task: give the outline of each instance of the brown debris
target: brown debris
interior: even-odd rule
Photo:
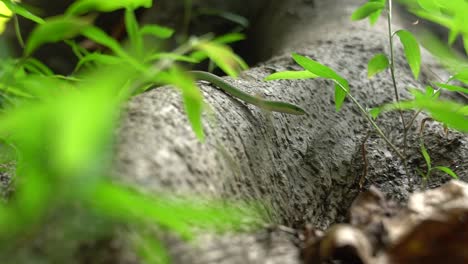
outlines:
[[[457,181],[452,181],[436,189],[414,194],[410,198],[406,208],[397,208],[396,204],[385,199],[384,195],[374,187],[358,196],[351,206],[349,224],[338,224],[330,228],[323,234],[319,236],[305,236],[310,240],[305,243],[303,251],[303,258],[306,263],[327,263],[323,261],[340,261],[337,263],[374,263],[378,264],[409,263],[422,263],[426,264],[439,263],[468,263],[468,233],[468,184]]]

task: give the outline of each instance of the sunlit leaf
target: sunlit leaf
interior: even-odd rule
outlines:
[[[24,17],[39,24],[44,24],[45,22],[43,19],[33,14],[28,10],[25,8],[20,4],[10,0],[2,0],[3,3],[14,13]]]
[[[307,70],[303,71],[289,71],[277,72],[272,74],[268,76],[263,80],[267,81],[275,80],[288,79],[306,79],[315,78],[319,77],[315,74]]]
[[[195,48],[203,52],[218,66],[227,74],[232,77],[236,77],[240,69],[246,69],[247,65],[240,57],[233,53],[229,47],[213,42],[203,41],[196,44]]]
[[[455,179],[459,179],[458,175],[449,168],[444,166],[437,166],[432,169],[435,169],[439,170],[443,172],[444,172],[449,175],[453,178]]]
[[[376,12],[385,8],[385,4],[380,2],[368,2],[360,7],[354,11],[351,17],[352,20],[354,21],[363,19]]]
[[[61,16],[47,19],[47,23],[41,24],[34,29],[30,35],[25,48],[25,54],[29,55],[40,46],[46,43],[55,42],[63,40],[72,38],[80,34],[83,30],[87,29],[89,25],[89,21],[88,21],[74,17],[64,17]]]
[[[420,70],[421,58],[419,45],[416,39],[409,31],[404,30],[400,30],[395,33],[398,37],[399,37],[404,49],[405,54],[409,65],[412,71],[414,77],[417,81],[419,74]]]
[[[383,10],[383,8],[376,11],[368,16],[369,17],[369,21],[371,25],[374,25],[378,20]],[[371,0],[368,2],[376,2],[381,3],[385,5],[386,0]]]
[[[110,1],[104,0],[106,1],[100,0],[77,0],[67,9],[66,14],[72,14],[76,15],[85,13],[89,11],[94,11],[109,12],[114,11],[118,9],[129,8],[133,10],[139,7],[143,7],[148,8],[152,6],[152,0],[114,0]]]
[[[240,33],[230,33],[219,36],[213,39],[213,43],[214,42],[222,44],[226,44],[235,42],[246,39],[245,38],[245,35]]]
[[[348,81],[336,73],[335,71],[328,67],[323,65],[318,62],[304,56],[297,54],[293,53],[292,56],[295,61],[301,66],[305,69],[316,75],[320,77],[334,80],[336,82],[335,89],[335,103],[336,111],[340,110],[346,96],[349,91],[349,86]]]
[[[381,54],[376,54],[368,63],[368,78],[370,78],[376,74],[388,68],[389,64],[389,62],[386,56],[386,55],[379,53]]]
[[[174,32],[174,30],[170,28],[152,24],[151,25],[147,25],[143,26],[140,30],[140,33],[143,35],[151,35],[161,39],[166,39],[172,36]]]

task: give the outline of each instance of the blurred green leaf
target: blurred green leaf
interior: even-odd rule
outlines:
[[[435,100],[434,98],[426,96],[421,94],[413,100],[409,101],[403,101],[399,103],[394,103],[385,105],[382,109],[382,111],[389,111],[397,109],[417,109],[415,110],[422,109],[429,113],[432,117],[434,119],[445,124],[450,127],[463,132],[468,132],[468,107],[451,101],[439,100]]]
[[[162,242],[155,238],[155,236],[144,232],[140,232],[135,236],[139,236],[133,239],[136,246],[136,250],[144,262],[145,263],[171,264],[171,259],[164,244]]]
[[[126,8],[124,17],[125,19],[125,25],[129,40],[130,40],[131,47],[137,56],[141,56],[143,51],[143,46],[142,39],[140,34],[138,22],[136,18],[133,10],[129,8]]]
[[[399,37],[404,49],[405,54],[409,65],[412,71],[414,77],[417,81],[419,74],[420,70],[421,58],[419,45],[416,39],[409,31],[403,30],[398,30],[398,31],[394,33]]]
[[[101,65],[113,65],[117,64],[122,63],[122,59],[118,57],[110,55],[97,53],[89,53],[81,58],[78,62],[76,68],[77,70],[81,68],[85,64],[93,62],[98,64]]]
[[[23,63],[23,67],[32,73],[41,74],[43,75],[50,76],[54,75],[53,71],[47,66],[40,61],[34,58],[27,58],[25,62]]]
[[[202,41],[195,45],[195,48],[201,51],[206,54],[209,58],[227,74],[232,77],[237,77],[239,69],[244,69],[248,68],[247,64],[238,56],[232,52],[232,50],[228,47],[217,43],[205,41]],[[200,59],[195,57],[194,57],[196,59]]]
[[[119,9],[128,8],[133,10],[139,7],[151,8],[152,4],[152,0],[114,0],[110,1],[96,0],[77,0],[66,10],[66,14],[79,15],[91,11],[111,12]]]
[[[140,33],[143,35],[151,35],[161,39],[165,39],[169,38],[173,35],[174,31],[174,30],[170,28],[152,24],[153,25],[145,25],[140,29]]]
[[[452,85],[441,83],[434,83],[438,86],[444,89],[451,91],[466,93],[468,94],[468,88],[460,87],[461,86]]]
[[[240,33],[229,33],[221,36],[219,36],[213,39],[213,43],[214,42],[222,44],[227,44],[239,41],[245,39],[245,35]]]
[[[435,169],[439,170],[443,172],[444,172],[449,175],[453,178],[455,179],[459,179],[458,175],[449,168],[444,166],[437,166],[432,169]]]
[[[72,38],[80,34],[81,32],[89,27],[89,21],[88,21],[74,17],[66,17],[61,16],[57,17],[46,19],[46,23],[36,26],[30,35],[25,48],[25,54],[29,55],[40,46],[46,43],[55,42],[63,40]]]
[[[432,0],[417,0],[418,4],[425,10],[432,13],[440,13],[440,7],[437,3],[436,1]]]
[[[468,68],[465,69],[460,71],[450,78],[449,80],[451,80],[455,79],[460,81],[468,85]]]
[[[374,1],[376,2],[369,2],[361,6],[357,9],[355,10],[351,16],[351,19],[354,21],[363,19],[385,8],[385,4],[380,2]]]
[[[368,63],[368,78],[370,78],[376,74],[388,68],[389,64],[389,62],[385,54],[379,53],[381,54],[376,54]]]
[[[185,108],[187,115],[189,121],[195,134],[200,141],[204,141],[204,135],[201,117],[202,112],[203,108],[203,98],[201,93],[194,81],[189,74],[183,72],[175,68],[171,68],[168,72],[162,72],[158,74],[155,78],[155,82],[173,85],[181,90]]]
[[[162,59],[168,59],[172,60],[177,61],[192,63],[199,63],[199,61],[191,57],[183,55],[179,55],[174,53],[168,53],[163,52],[159,53],[155,53],[150,55],[145,60],[149,62]]]
[[[45,22],[43,19],[33,14],[28,10],[25,8],[20,4],[10,0],[1,0],[5,5],[6,6],[14,13],[24,17],[39,24],[44,24]]]
[[[320,77],[334,80],[336,82],[335,89],[335,103],[336,111],[340,110],[346,96],[349,91],[349,86],[348,81],[339,75],[329,67],[323,65],[318,62],[304,56],[297,54],[293,53],[292,56],[295,61],[301,66],[305,69],[316,75]]]
[[[307,70],[303,71],[289,71],[277,72],[272,74],[268,76],[263,80],[267,81],[275,80],[288,79],[306,79],[315,78],[319,77],[315,74]]]
[[[129,55],[120,45],[119,42],[114,39],[105,32],[99,28],[92,26],[88,26],[82,30],[81,34],[97,43],[105,46],[112,50],[115,54],[124,59],[131,65],[136,69],[142,72],[146,72],[147,68],[142,64],[134,58]]]

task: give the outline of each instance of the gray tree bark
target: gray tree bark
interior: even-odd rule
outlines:
[[[239,79],[224,78],[226,81],[252,94],[260,94],[271,99],[292,102],[303,108],[309,113],[303,117],[276,113],[266,113],[229,96],[206,83],[199,83],[208,107],[204,115],[204,126],[206,141],[202,143],[195,138],[185,115],[179,94],[175,89],[164,87],[137,96],[129,103],[120,128],[115,165],[120,180],[131,183],[152,192],[260,201],[268,210],[268,219],[264,222],[298,227],[310,222],[321,229],[346,218],[346,210],[359,191],[358,184],[363,168],[361,149],[363,140],[371,129],[356,107],[348,100],[340,112],[335,112],[332,82],[321,79],[265,82],[263,78],[274,72],[298,68],[289,55],[292,51],[305,55],[329,66],[349,80],[352,94],[368,108],[393,100],[393,89],[389,73],[383,73],[372,79],[367,78],[367,62],[375,53],[388,52],[387,26],[383,18],[372,29],[366,21],[352,22],[348,19],[353,10],[365,1],[349,0],[288,0],[274,1],[264,8],[253,30],[255,48],[258,58],[269,60],[243,73]],[[204,234],[191,243],[172,238],[166,241],[174,263],[299,263],[298,249],[287,234],[275,231],[270,237],[265,229],[238,234]],[[389,195],[402,201],[413,188],[418,188],[420,182],[413,170],[407,176],[397,156],[377,137],[371,136],[367,142],[369,165],[366,186],[372,183],[384,189]],[[442,135],[442,128],[434,122],[431,126],[432,134],[425,137],[442,153],[437,161],[460,161],[457,171],[463,180],[468,178],[467,170],[468,144],[465,136],[454,132],[445,140]],[[406,86],[420,87],[434,76],[435,64],[424,51],[423,62],[430,67],[423,68],[419,83],[414,80],[404,58],[402,48],[397,47],[395,64],[400,97],[409,98]],[[398,114],[392,113],[380,118],[380,125],[398,146],[402,141],[401,125]],[[418,146],[414,128],[409,139],[410,153],[417,153]],[[415,166],[424,162],[415,154],[409,157],[409,164]],[[456,147],[443,147],[451,140],[457,140]],[[411,114],[404,114],[408,121]]]

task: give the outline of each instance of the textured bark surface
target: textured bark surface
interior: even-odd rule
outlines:
[[[269,58],[273,53],[277,56],[260,65],[245,72],[236,80],[224,78],[246,92],[298,104],[309,113],[305,116],[295,116],[275,113],[266,113],[233,98],[205,83],[200,83],[209,110],[204,115],[206,142],[200,143],[195,137],[187,121],[178,92],[170,88],[156,89],[136,97],[129,104],[120,130],[116,159],[116,170],[122,180],[152,191],[259,200],[271,209],[267,222],[301,227],[306,221],[322,228],[344,219],[348,207],[358,192],[358,182],[362,173],[361,144],[370,129],[354,105],[347,101],[340,112],[335,112],[333,100],[333,83],[323,80],[307,80],[263,82],[263,78],[273,72],[291,69],[299,69],[291,59],[289,53],[295,51],[328,65],[349,80],[352,92],[365,106],[370,107],[394,100],[389,73],[384,73],[368,81],[366,68],[368,60],[376,53],[387,51],[387,29],[383,20],[371,29],[366,22],[349,22],[350,13],[364,1],[308,1],[291,0],[274,2],[262,15],[262,20],[255,29],[258,43],[257,50],[259,58]],[[194,243],[167,241],[174,263],[294,263],[298,261],[298,251],[286,234],[274,233],[272,239],[263,239],[265,230],[251,233],[222,235],[204,234]],[[393,197],[403,202],[411,190],[418,187],[420,182],[413,170],[407,176],[396,155],[387,148],[379,138],[371,136],[367,145],[370,164],[366,184],[374,183]],[[430,149],[439,151],[433,162],[451,166],[452,161],[462,179],[467,179],[468,144],[465,136],[453,132],[444,138],[441,126],[432,122],[425,138]],[[395,61],[401,98],[409,97],[404,87],[421,85],[432,78],[432,73],[423,69],[419,84],[415,83],[399,46]],[[401,143],[400,121],[397,114],[388,114],[379,120],[383,128],[397,144]],[[418,153],[417,139],[412,135],[409,141],[411,146],[409,163],[413,167],[424,164]],[[425,54],[423,61],[432,64]]]

